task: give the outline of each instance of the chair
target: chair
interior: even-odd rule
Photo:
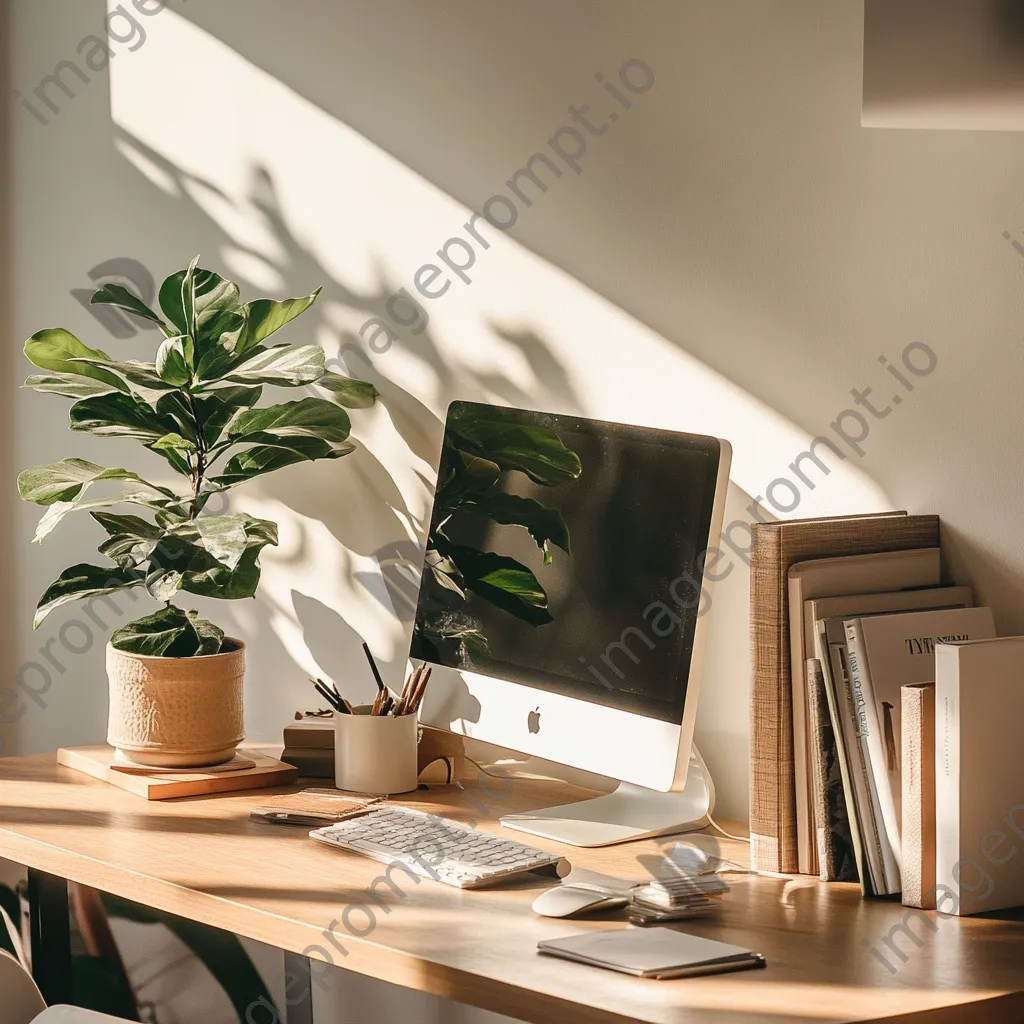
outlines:
[[[47,1008],[38,989],[28,972],[18,960],[4,951],[0,951],[0,993],[4,993],[0,1005],[0,1024],[131,1024],[123,1018],[119,1018],[72,1006],[60,1005]]]
[[[5,951],[0,950],[0,993],[4,993],[0,1004],[0,1024],[31,1024],[47,1009],[39,991],[31,977],[18,960]]]

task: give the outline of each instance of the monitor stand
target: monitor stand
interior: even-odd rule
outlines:
[[[692,749],[685,787],[681,792],[658,792],[624,782],[610,793],[584,801],[528,812],[505,815],[499,819],[503,826],[578,847],[599,847],[658,835],[700,830],[707,826],[715,799],[714,785],[705,763],[694,745]]]

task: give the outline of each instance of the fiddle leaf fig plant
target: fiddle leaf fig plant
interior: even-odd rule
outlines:
[[[283,301],[261,298],[243,304],[236,284],[198,266],[198,256],[189,267],[166,278],[159,291],[159,314],[122,285],[106,284],[91,299],[154,322],[163,336],[152,362],[114,359],[62,329],[41,330],[25,343],[25,355],[42,372],[28,377],[26,387],[71,398],[70,429],[100,436],[131,438],[164,460],[183,480],[180,487],[163,486],[127,469],[104,467],[76,457],[25,470],[18,478],[20,498],[46,507],[34,537],[38,543],[73,513],[86,512],[107,534],[98,550],[110,564],[79,563],[63,571],[39,599],[34,622],[36,628],[49,612],[70,601],[142,587],[165,607],[114,632],[110,641],[119,650],[148,655],[187,657],[219,653],[224,635],[222,629],[173,603],[185,594],[231,600],[254,596],[260,579],[260,553],[265,546],[278,544],[277,524],[245,514],[203,514],[210,499],[251,479],[300,462],[338,459],[352,452],[348,409],[366,409],[378,396],[373,385],[325,369],[325,353],[319,345],[266,344],[269,338],[313,305],[319,292]],[[285,388],[316,387],[327,395],[260,406],[266,385]],[[97,498],[93,486],[112,483],[121,489]]]

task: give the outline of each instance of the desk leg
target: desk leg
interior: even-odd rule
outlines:
[[[310,962],[308,958],[300,954],[284,951],[284,961],[286,988],[286,1024],[313,1024],[313,1016]]]
[[[33,977],[48,1005],[73,1003],[70,937],[70,918],[67,880],[33,869],[28,870],[28,895],[30,906],[30,943]]]

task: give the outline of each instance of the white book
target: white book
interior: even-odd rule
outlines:
[[[794,563],[788,570],[787,585],[789,614],[795,796],[797,821],[798,868],[801,873],[817,873],[816,844],[814,840],[811,756],[812,738],[808,729],[808,681],[806,675],[806,659],[813,656],[814,621],[807,604],[813,598],[866,593],[938,585],[941,577],[940,548],[934,547],[821,558]]]
[[[828,647],[832,677],[847,763],[848,792],[853,794],[852,802],[859,827],[862,860],[868,871],[870,884],[865,886],[865,894],[890,895],[898,892],[898,867],[886,834],[872,778],[866,736],[861,727],[861,720],[849,661],[843,619],[830,618],[821,621],[824,628],[823,640]]]
[[[936,721],[936,907],[940,912],[962,916],[1024,905],[1024,637],[1012,637],[938,646],[936,653],[935,717]]]
[[[901,801],[902,785],[900,767],[901,738],[900,731],[901,686],[935,681],[935,649],[941,643],[949,640],[987,639],[996,636],[991,608],[967,608],[880,615],[851,619],[845,622],[851,682],[858,715],[858,726],[867,756],[877,808],[895,867],[889,862],[886,866],[887,891],[899,892]]]

